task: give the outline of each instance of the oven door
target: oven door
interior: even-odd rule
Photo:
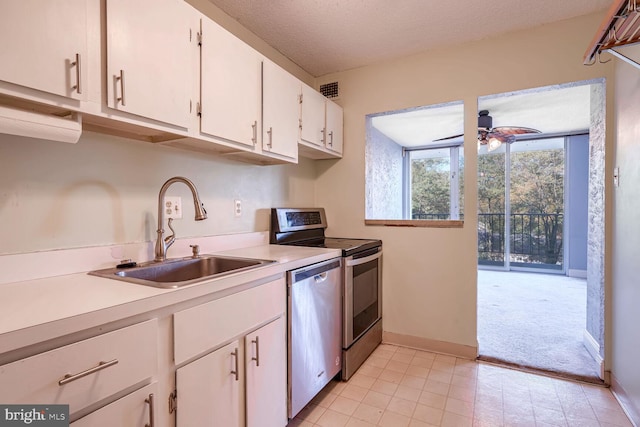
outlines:
[[[345,287],[344,294],[344,323],[343,348],[348,348],[377,321],[381,318],[382,310],[382,257],[382,249],[378,247],[345,258],[344,269],[344,283]]]

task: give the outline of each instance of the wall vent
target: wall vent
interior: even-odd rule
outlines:
[[[339,96],[339,89],[338,82],[330,82],[332,83],[328,83],[320,85],[320,92],[326,97],[330,99],[337,99]]]

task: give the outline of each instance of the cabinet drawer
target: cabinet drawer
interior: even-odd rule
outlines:
[[[179,364],[197,355],[201,354],[270,320],[284,313],[286,309],[286,286],[283,278],[275,281],[185,310],[178,312],[174,314],[174,355],[175,363]]]
[[[71,414],[82,408],[152,376],[157,372],[157,320],[154,319],[62,347],[8,364],[0,366],[0,401],[7,404],[18,403],[51,404],[69,404]],[[65,376],[86,373],[88,370],[88,375],[78,377],[60,385]],[[101,367],[99,363],[108,363]]]
[[[73,427],[142,427],[156,425],[151,422],[151,416],[150,412],[153,404],[153,420],[157,422],[157,416],[159,412],[157,408],[159,404],[157,393],[157,384],[153,383],[126,396],[70,424]]]

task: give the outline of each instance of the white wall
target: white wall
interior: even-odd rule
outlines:
[[[640,102],[640,71],[618,60],[616,67],[616,133],[615,164],[620,170],[620,185],[613,191],[614,205],[613,238],[612,293],[611,327],[613,348],[611,369],[614,380],[614,390],[623,389],[633,409],[636,423],[640,423],[640,370],[637,365],[640,358],[640,287],[639,283],[640,267],[638,260],[638,241],[640,237],[640,141]],[[636,52],[640,53],[640,49],[636,48]]]
[[[327,207],[330,234],[382,238],[384,246],[384,315],[383,326],[385,331],[430,340],[442,341],[476,348],[476,233],[477,221],[473,214],[477,209],[477,156],[475,140],[478,96],[493,94],[610,76],[612,65],[582,66],[582,57],[603,16],[599,14],[579,18],[463,45],[445,48],[398,60],[325,76],[317,80],[319,84],[338,80],[341,92],[339,103],[344,107],[345,156],[340,162],[329,161],[318,164],[317,204]],[[373,113],[449,102],[463,100],[465,107],[465,133],[468,137],[465,149],[465,223],[463,229],[364,227],[365,207],[365,163],[365,115]]]
[[[187,177],[195,183],[208,213],[208,220],[195,222],[191,194],[185,185],[176,182],[166,194],[183,196],[184,219],[173,222],[178,237],[217,235],[269,230],[269,208],[276,206],[314,205],[315,164],[301,157],[299,165],[273,166],[256,166],[133,140],[86,132],[76,145],[18,137],[0,134],[0,255],[66,248],[150,241],[155,240],[157,225],[157,199],[160,188],[167,179],[179,175]],[[233,199],[241,199],[244,213],[238,218],[234,216]]]

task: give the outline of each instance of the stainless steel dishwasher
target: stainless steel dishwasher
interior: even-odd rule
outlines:
[[[289,418],[292,418],[309,403],[318,392],[341,370],[342,308],[342,288],[341,259],[337,258],[288,272],[288,372]]]

